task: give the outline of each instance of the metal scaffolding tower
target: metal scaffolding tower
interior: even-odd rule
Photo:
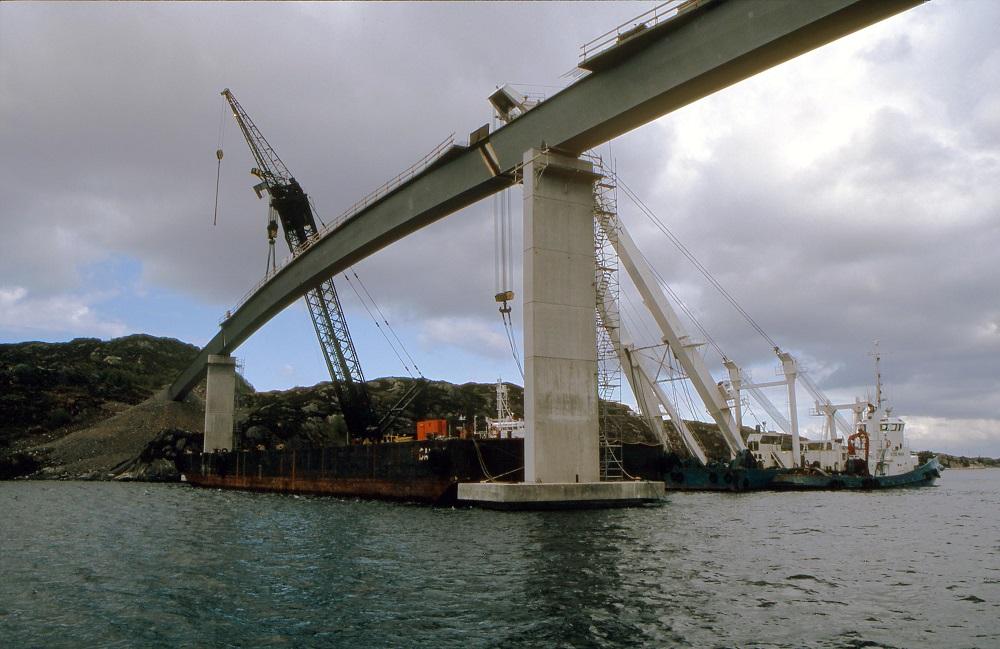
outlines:
[[[618,257],[616,251],[618,226],[617,213],[617,192],[613,174],[604,173],[594,186],[594,222],[595,262],[597,362],[600,433],[600,480],[620,480],[625,478],[621,460],[622,438],[621,415],[612,412],[611,403],[620,403],[622,371],[618,350],[621,344],[620,334]],[[603,170],[602,160],[598,157],[593,160],[598,173]]]

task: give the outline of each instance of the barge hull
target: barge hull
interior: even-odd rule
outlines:
[[[456,501],[458,483],[496,480],[523,481],[523,440],[476,440],[455,438],[438,440],[286,450],[242,450],[229,453],[209,453],[186,456],[183,468],[184,480],[197,487],[418,502],[436,504],[450,504]]]
[[[409,482],[372,478],[323,478],[297,479],[276,477],[198,475],[184,475],[190,484],[199,487],[253,491],[385,500],[393,500],[442,504],[454,501],[454,492],[457,482],[444,479],[427,479]]]

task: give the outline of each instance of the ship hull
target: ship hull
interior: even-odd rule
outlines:
[[[200,487],[265,492],[285,493],[386,500],[392,500],[444,504],[455,499],[449,494],[455,483],[449,480],[428,478],[407,481],[383,479],[349,478],[301,478],[297,479],[278,477],[194,475],[184,474],[188,483]]]
[[[932,486],[940,476],[940,465],[936,457],[911,471],[901,474],[889,476],[870,476],[835,474],[798,473],[790,472],[778,474],[773,480],[771,486],[776,489],[785,490],[870,490],[907,487]]]
[[[735,492],[769,489],[774,478],[780,473],[782,469],[770,469],[715,467],[688,467],[676,468],[662,477],[667,490],[686,491],[730,491]]]
[[[773,478],[783,470],[775,468],[761,469],[757,468],[731,467],[726,464],[711,464],[707,466],[687,466],[668,455],[658,446],[642,444],[622,444],[622,460],[624,468],[629,477],[638,477],[646,480],[663,481],[667,490],[676,491],[719,491],[738,492],[768,489]]]

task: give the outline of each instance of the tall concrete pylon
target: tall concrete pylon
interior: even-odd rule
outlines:
[[[591,163],[578,158],[532,149],[525,153],[523,171],[525,415],[525,481],[541,483],[597,482],[599,478],[599,431],[595,319],[596,293],[594,282],[594,185],[599,177]]]

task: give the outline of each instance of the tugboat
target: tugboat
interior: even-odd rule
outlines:
[[[880,356],[877,345],[873,355],[875,359],[876,396],[874,404],[869,403],[854,433],[848,438],[843,470],[827,471],[814,463],[807,467],[778,474],[773,478],[771,486],[778,489],[875,489],[932,485],[940,477],[941,467],[936,456],[921,465],[916,454],[912,453],[904,438],[905,422],[892,414],[892,408],[887,406],[883,396],[880,369]]]

